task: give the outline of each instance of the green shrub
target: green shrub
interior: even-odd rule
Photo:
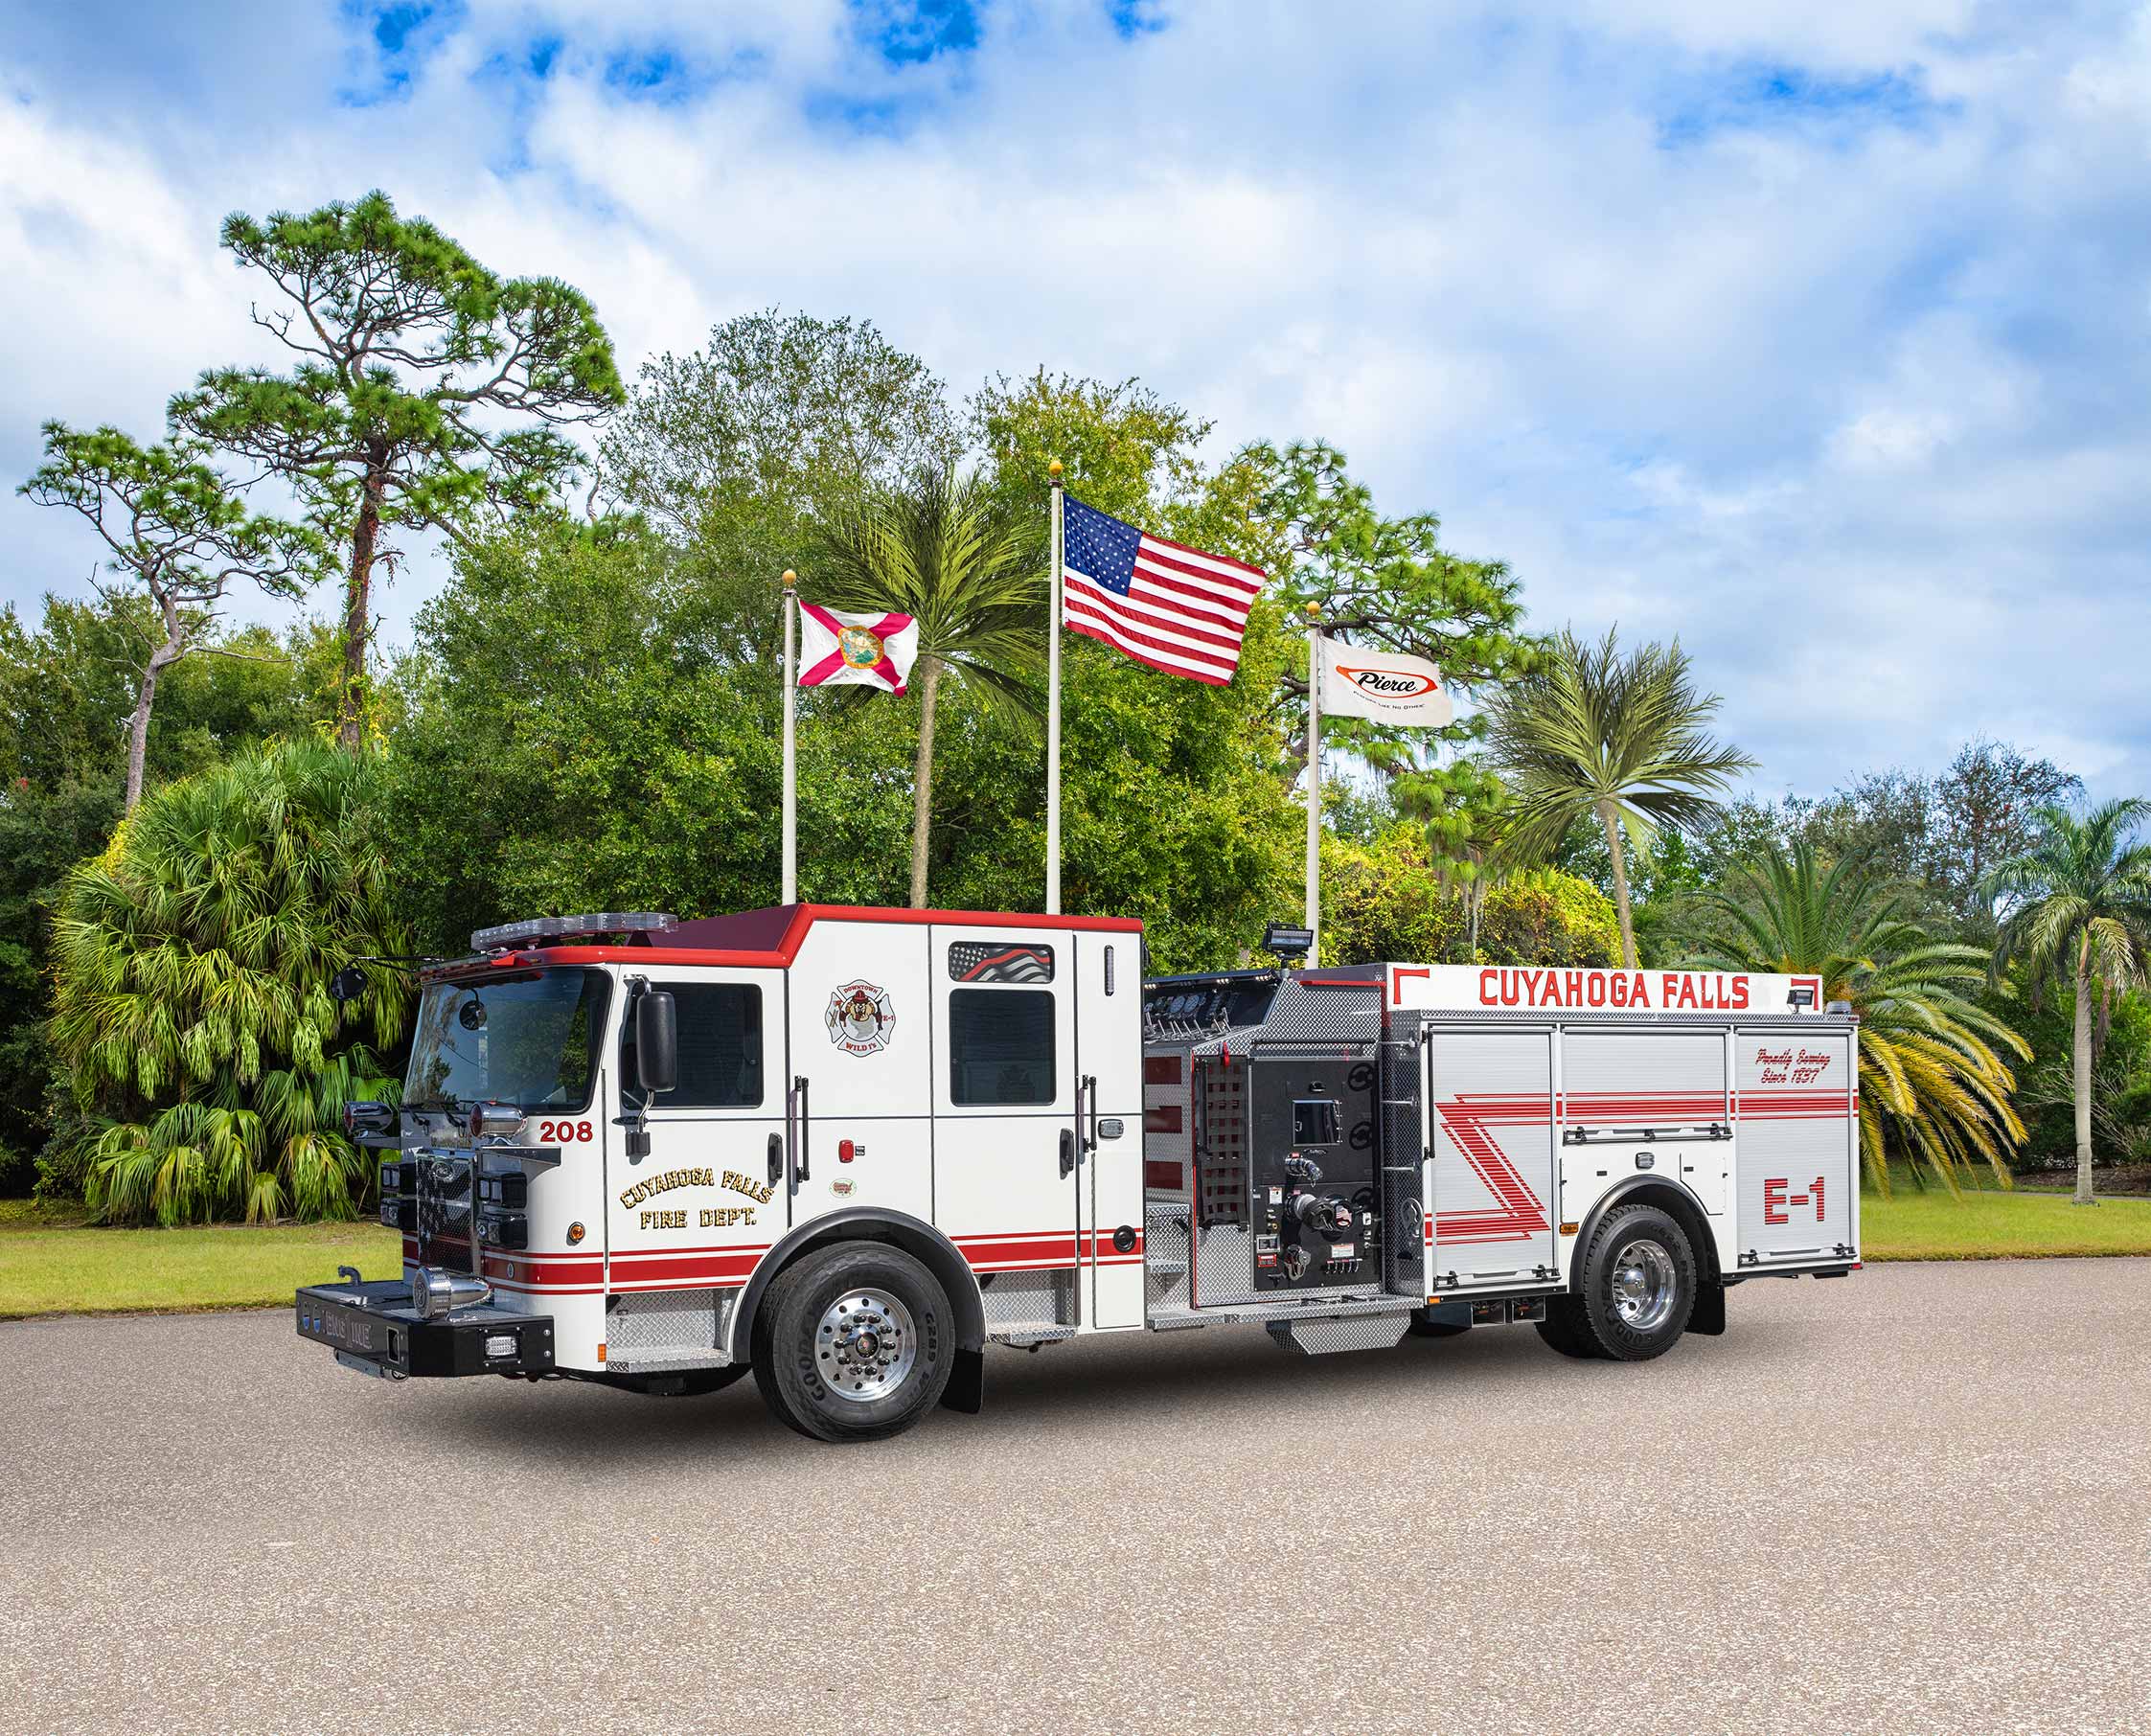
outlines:
[[[1326,836],[1323,843],[1323,958],[1333,964],[1391,960],[1472,962],[1468,881],[1439,872],[1416,829],[1398,825],[1364,846]],[[1547,868],[1511,878],[1485,890],[1479,915],[1476,961],[1497,964],[1611,966],[1620,958],[1617,921],[1612,902],[1589,881]]]
[[[352,1218],[365,1198],[372,1163],[340,1131],[346,1098],[393,1096],[380,1058],[401,1040],[410,988],[394,968],[370,966],[363,996],[341,1008],[328,994],[331,976],[355,956],[409,952],[407,931],[391,907],[386,861],[376,842],[378,762],[306,742],[240,755],[226,765],[152,792],[121,827],[106,853],[69,874],[56,925],[53,1038],[83,1119],[45,1167],[49,1185],[75,1176],[98,1215],[116,1222]]]

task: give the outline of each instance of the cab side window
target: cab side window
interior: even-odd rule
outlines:
[[[1056,1010],[1053,993],[1034,990],[954,989],[950,994],[950,1101],[960,1107],[1050,1105],[1056,1100]]]
[[[675,1000],[678,1037],[677,1089],[657,1096],[650,1107],[664,1109],[760,1107],[765,1099],[762,991],[758,985],[665,982],[652,980],[651,989],[671,994]],[[633,1021],[629,1017],[623,1032],[621,1074],[629,1098],[636,1096],[631,1084],[635,1077]]]

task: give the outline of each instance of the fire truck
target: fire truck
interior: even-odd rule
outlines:
[[[1319,1356],[1524,1321],[1563,1356],[1640,1361],[1726,1325],[1728,1291],[1757,1278],[1844,1275],[1859,1267],[1857,1021],[1809,976],[1388,963],[1145,978],[1140,924],[1118,919],[795,904],[696,921],[634,912],[541,919],[478,931],[469,956],[425,967],[401,1102],[353,1105],[349,1124],[380,1161],[380,1220],[401,1232],[401,1271],[299,1290],[297,1331],[371,1376],[575,1379],[656,1396],[710,1393],[751,1371],[773,1414],[810,1438],[853,1442],[896,1434],[935,1405],[979,1410],[988,1344],[1037,1348],[1092,1335],[1259,1322],[1288,1351]]]

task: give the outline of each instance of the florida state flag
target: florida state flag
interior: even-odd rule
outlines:
[[[798,604],[801,625],[800,687],[850,684],[876,686],[900,696],[906,692],[905,681],[919,648],[916,618],[901,613],[873,614],[833,610],[803,603]]]

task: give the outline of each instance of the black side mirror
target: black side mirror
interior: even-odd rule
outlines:
[[[634,1010],[637,1076],[640,1087],[646,1095],[671,1091],[676,1086],[677,1058],[676,1014],[674,997],[670,993],[648,991],[637,997]]]
[[[356,965],[348,965],[334,974],[330,985],[331,996],[340,1004],[347,1004],[360,998],[366,991],[367,979],[363,971]]]

